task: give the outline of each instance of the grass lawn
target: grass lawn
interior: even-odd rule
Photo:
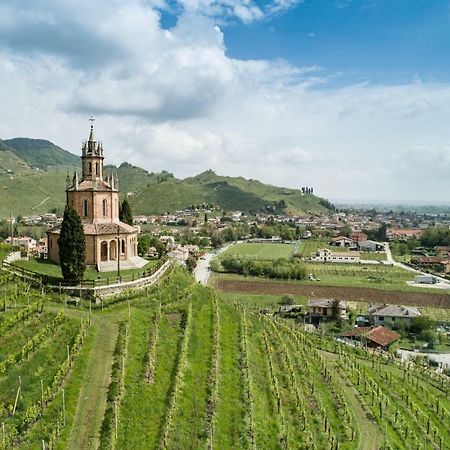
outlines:
[[[28,261],[24,260],[20,260],[14,263],[16,265],[25,269],[44,275],[61,279],[62,281],[60,266],[48,260],[42,260],[32,259]],[[84,276],[84,280],[110,279],[114,279],[118,276],[116,271],[110,272],[98,272],[93,269],[86,269]],[[147,264],[143,268],[139,269],[121,270],[121,276],[123,277],[135,274],[141,274],[146,270],[152,269],[154,267],[158,264],[159,260],[149,260]]]
[[[245,257],[245,258],[265,260],[271,260],[281,258],[289,258],[292,254],[296,244],[267,243],[243,243],[234,245],[220,255],[220,259],[230,256]]]
[[[365,260],[386,261],[387,257],[385,252],[361,252],[360,255],[360,260]]]
[[[317,252],[318,249],[327,248],[331,248],[330,243],[329,245],[329,240],[302,240],[298,249],[297,254],[304,257],[310,257],[312,252]],[[345,251],[349,249],[344,248],[340,248],[334,251]]]
[[[235,293],[220,292],[218,295],[220,300],[223,304],[232,304],[235,302],[241,303],[245,307],[256,310],[263,309],[267,309],[271,312],[278,310],[283,296],[281,295],[270,295]],[[307,304],[308,297],[295,297],[295,304],[303,305]]]

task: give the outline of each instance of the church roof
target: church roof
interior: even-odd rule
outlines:
[[[87,180],[83,180],[78,183],[78,187],[76,190],[74,186],[73,186],[68,189],[70,191],[85,191],[100,190],[104,190],[111,191],[112,190],[110,185],[103,180],[97,179],[92,180],[86,179]]]
[[[136,228],[122,222],[114,223],[102,223],[98,224],[90,223],[84,223],[83,228],[85,235],[117,235],[119,225],[119,234],[128,234],[137,232]],[[48,231],[53,234],[60,234],[61,229],[61,225],[59,225]]]

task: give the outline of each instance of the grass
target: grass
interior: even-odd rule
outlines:
[[[360,255],[360,259],[363,260],[383,261],[387,261],[387,257],[385,252],[361,252]]]
[[[325,248],[326,247],[330,247],[329,242],[329,240],[302,240],[298,249],[297,254],[300,256],[308,258],[311,256],[311,253],[315,253],[319,249]]]
[[[118,330],[117,322],[113,320],[101,320],[94,324],[94,340],[89,358],[89,364],[86,369],[83,382],[80,390],[75,415],[73,420],[72,431],[68,440],[67,448],[97,448],[99,431],[106,405],[106,397],[109,375],[112,362],[112,354]]]
[[[408,292],[420,292],[424,293],[445,294],[436,289],[416,287],[406,284],[413,279],[414,274],[397,267],[381,265],[367,264],[343,264],[305,263],[307,271],[317,281],[303,280],[277,280],[286,283],[293,283],[301,285],[322,286],[357,287]],[[237,279],[245,281],[258,281],[271,283],[275,280],[270,279],[251,277],[246,277],[230,274],[214,274],[213,279]]]
[[[244,243],[231,246],[230,248],[219,256],[219,260],[230,256],[264,260],[271,260],[281,258],[287,258],[291,257],[295,244],[266,243]]]
[[[382,357],[382,362],[372,362],[372,354],[335,343],[317,335],[303,333],[299,327],[290,328],[287,322],[256,314],[259,308],[277,308],[281,296],[220,294],[218,299],[220,323],[218,394],[214,424],[213,448],[246,448],[248,440],[248,413],[244,396],[244,367],[248,363],[250,375],[256,448],[281,448],[282,426],[287,428],[287,441],[285,448],[309,449],[308,434],[319,448],[332,448],[325,426],[339,439],[339,448],[369,450],[382,447],[385,431],[393,448],[415,448],[410,436],[402,442],[400,434],[389,425],[396,405],[412,431],[418,435],[424,435],[423,415],[428,414],[442,437],[448,442],[447,415],[441,420],[436,413],[436,398],[446,411],[450,411],[450,402],[432,372],[426,372],[418,379],[411,368],[406,378],[401,369]],[[181,373],[184,377],[175,406],[170,435],[170,448],[206,448],[205,418],[211,401],[209,376],[212,362],[213,331],[212,290],[192,283],[190,276],[180,269],[174,270],[150,295],[150,303],[145,294],[132,297],[127,350],[122,354],[125,358],[125,391],[119,406],[117,448],[160,448],[161,434],[167,415],[170,395],[173,389],[180,348],[181,326],[181,313],[191,301],[193,310],[186,362]],[[127,314],[128,306],[126,302],[92,312],[93,324],[63,386],[65,390],[67,422],[57,445],[57,449],[74,448],[97,448],[99,432],[105,408],[112,360],[111,353],[116,341],[117,325]],[[62,310],[69,316],[43,348],[5,377],[0,377],[0,395],[8,401],[14,396],[19,374],[23,375],[23,402],[39,398],[39,378],[51,379],[55,370],[65,357],[65,347],[73,335],[81,317],[86,317],[87,309],[53,304],[49,295],[42,320]],[[48,440],[51,425],[61,410],[61,390],[31,429],[22,435],[20,448],[31,449],[41,447],[42,440]],[[355,365],[371,377],[389,401],[385,419],[377,416],[378,400],[370,405],[370,395],[365,395],[355,376]],[[155,383],[148,384],[145,375],[150,336],[153,330],[157,300],[163,305],[157,352]],[[248,360],[242,359],[241,346],[243,308],[245,308],[248,345]],[[9,346],[24,327],[8,330],[8,336],[0,336],[0,343]],[[352,421],[345,412],[348,403],[357,432],[356,440],[351,441],[349,431]],[[273,372],[278,384],[277,389],[270,374],[269,361],[273,362]],[[307,430],[303,430],[301,405],[304,405]],[[2,414],[0,407],[0,421],[11,421],[9,414]],[[402,396],[402,389],[411,393],[407,402]],[[436,446],[437,439],[429,432],[428,438]],[[281,408],[278,412],[276,395],[279,391]],[[271,347],[264,346],[264,332]],[[294,393],[294,381],[298,388],[299,398]],[[295,298],[296,303],[303,303],[306,298]],[[21,296],[18,304],[27,303]]]
[[[32,260],[20,260],[15,262],[14,264],[20,267],[34,272],[38,274],[49,276],[58,279],[63,280],[60,267],[59,265],[48,260],[30,259]],[[98,272],[93,269],[87,268],[85,271],[83,280],[87,281],[100,280],[104,280],[108,279],[113,280],[117,278],[117,271],[109,272]],[[122,277],[134,275],[141,275],[145,271],[150,270],[158,264],[159,260],[150,260],[144,267],[137,269],[121,270],[120,272]]]

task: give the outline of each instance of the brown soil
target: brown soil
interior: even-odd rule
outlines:
[[[370,288],[352,287],[340,287],[296,285],[291,283],[275,282],[265,282],[215,279],[214,286],[217,290],[224,292],[247,293],[275,295],[291,294],[295,296],[304,296],[330,298],[336,298],[344,300],[373,303],[385,303],[424,306],[430,306],[444,308],[450,308],[450,295],[443,294],[418,293],[395,291],[390,291]]]

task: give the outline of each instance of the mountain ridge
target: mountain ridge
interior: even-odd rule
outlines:
[[[120,166],[105,165],[105,172],[118,172],[121,199],[127,197],[135,215],[161,214],[175,211],[206,203],[212,204],[224,211],[238,210],[250,214],[262,213],[283,214],[289,213],[303,216],[325,212],[333,207],[328,201],[311,194],[305,194],[297,189],[269,185],[251,178],[225,176],[219,175],[211,170],[206,170],[195,176],[179,179],[169,172],[151,172],[124,161]],[[0,217],[5,217],[11,213],[18,215],[40,214],[52,211],[62,212],[65,202],[65,181],[68,172],[80,166],[80,157],[69,153],[49,141],[24,138],[16,138],[0,142]]]

